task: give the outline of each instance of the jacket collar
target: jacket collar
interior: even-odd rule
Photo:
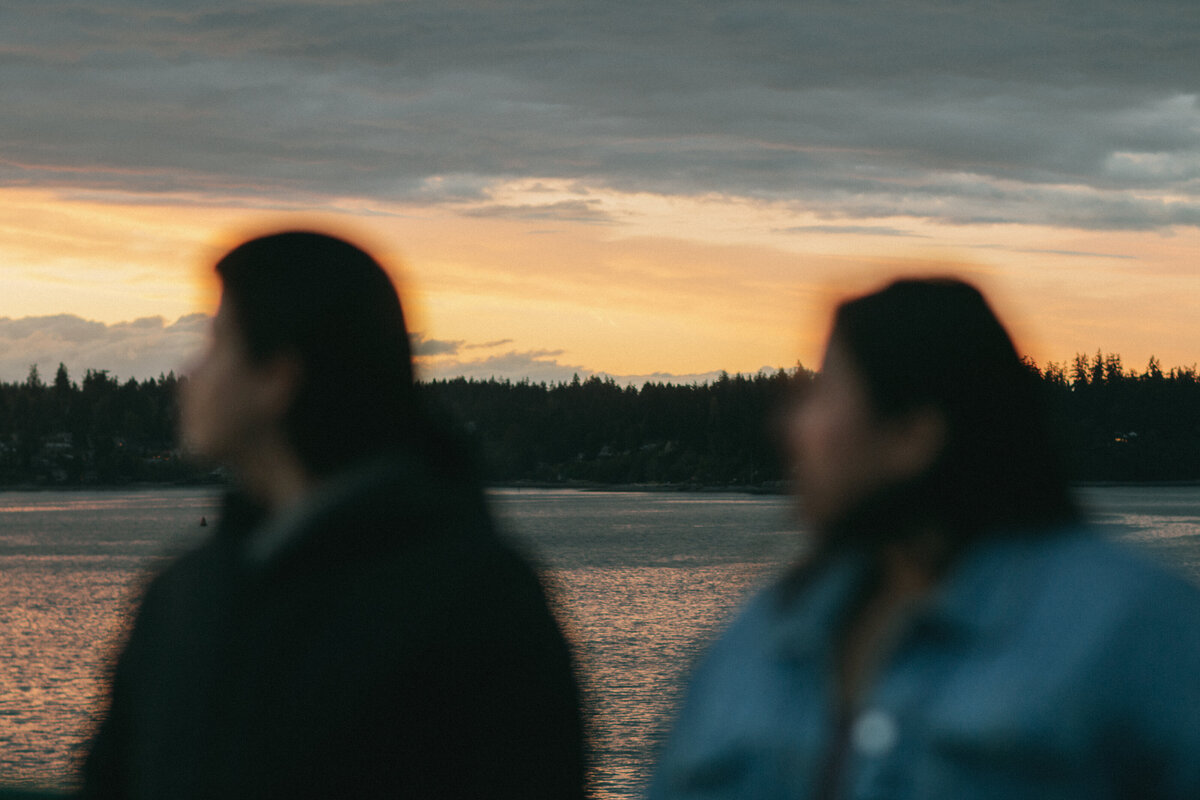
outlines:
[[[831,653],[835,639],[849,609],[870,578],[870,566],[867,558],[859,553],[842,553],[808,569],[808,573],[797,579],[805,582],[798,590],[792,592],[778,586],[770,599],[775,621],[770,635],[778,644],[784,656],[790,659],[803,660]]]
[[[1008,532],[989,536],[972,544],[963,552],[929,595],[913,608],[909,621],[909,634],[917,629],[966,641],[998,636],[1017,623],[1034,585],[1047,577],[1038,575],[1042,562],[1032,556],[1046,536],[1064,536],[1064,531],[1034,536]],[[830,657],[848,614],[871,578],[871,559],[864,551],[843,552],[816,567],[796,595],[786,600],[777,592],[776,615],[772,633],[785,656],[792,658]]]
[[[396,482],[399,474],[413,471],[409,458],[394,454],[373,459],[352,467],[330,478],[303,500],[280,513],[268,518],[250,534],[244,544],[243,555],[248,565],[262,567],[274,561],[283,553],[299,543],[348,504],[388,484]]]

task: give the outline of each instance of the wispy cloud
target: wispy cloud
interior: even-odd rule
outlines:
[[[488,217],[530,220],[552,220],[591,223],[610,223],[612,218],[599,207],[599,201],[564,201],[539,205],[532,204],[518,205],[505,205],[491,204],[473,207],[463,211],[464,216],[477,217]]]
[[[465,344],[465,340],[441,340],[426,338],[423,332],[412,332],[409,337],[414,357],[430,357],[456,354]]]
[[[924,235],[888,226],[836,225],[806,225],[804,226],[793,226],[781,229],[781,232],[806,234],[808,233],[869,236],[919,237]]]
[[[471,343],[464,340],[441,340],[429,338],[422,332],[411,332],[410,339],[414,358],[424,360],[445,356],[454,356],[465,350],[491,349],[513,343],[511,339],[501,339],[487,342]]]
[[[1003,250],[1009,252],[1043,255],[1065,256],[1092,259],[1134,260],[1136,256],[1126,253],[1111,253],[1055,249],[1015,247],[1001,244],[978,244],[972,245],[972,249],[995,250]]]

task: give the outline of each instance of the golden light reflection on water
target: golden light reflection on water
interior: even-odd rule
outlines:
[[[131,599],[131,584],[125,572],[91,570],[90,565],[11,564],[0,560],[0,595],[5,601],[0,613],[0,627],[4,632],[0,649],[0,748],[3,756],[5,782],[67,786],[84,732],[94,726],[93,714],[99,707],[111,644],[120,634]]]
[[[650,775],[654,757],[666,733],[692,665],[706,644],[738,607],[750,589],[793,560],[803,541],[789,520],[791,504],[787,498],[735,495],[499,491],[492,494],[500,517],[546,566],[556,605],[577,651],[593,753],[592,790],[596,800],[614,800],[641,797]]]
[[[144,577],[163,556],[195,539],[199,516],[213,513],[214,503],[205,491],[160,490],[136,492],[0,493],[0,786],[71,787],[77,764],[101,707],[111,656],[123,633]]]
[[[685,569],[666,567],[596,568],[554,572],[562,596],[563,613],[572,624],[590,719],[590,734],[597,761],[592,778],[596,798],[636,797],[648,778],[649,756],[658,749],[680,695],[687,671],[705,642],[736,607],[740,599],[762,574],[760,565],[725,565]]]
[[[738,495],[635,494],[505,490],[491,493],[500,522],[542,564],[553,598],[577,651],[593,737],[595,800],[621,800],[640,796],[694,659],[753,587],[794,559],[804,540],[791,523],[788,498]],[[197,524],[201,516],[215,517],[215,501],[203,490],[159,490],[142,492],[0,493],[0,785],[69,787],[76,762],[95,723],[110,658],[144,577],[166,552],[185,546],[204,534]],[[1107,487],[1083,492],[1085,504],[1106,534],[1137,543],[1200,582],[1200,487],[1135,488]]]
[[[7,514],[39,513],[63,511],[78,512],[102,512],[114,509],[129,509],[130,502],[127,495],[120,495],[112,498],[99,498],[90,496],[65,502],[48,502],[43,504],[34,502],[22,504],[18,502],[0,505],[0,520]]]

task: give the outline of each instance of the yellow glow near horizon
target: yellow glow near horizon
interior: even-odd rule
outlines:
[[[502,349],[557,352],[558,362],[616,374],[746,372],[764,366],[817,365],[829,308],[844,293],[868,289],[897,274],[958,274],[982,285],[1012,329],[1021,349],[1043,364],[1100,349],[1121,354],[1127,366],[1141,369],[1152,353],[1166,366],[1194,364],[1200,356],[1200,327],[1195,322],[1200,232],[1093,232],[1029,226],[945,226],[906,219],[831,221],[783,205],[716,196],[688,198],[602,192],[549,181],[521,181],[494,189],[488,202],[436,207],[388,206],[348,200],[314,211],[258,210],[187,199],[106,202],[36,189],[0,189],[7,214],[0,226],[0,262],[5,266],[0,318],[69,313],[109,323],[159,315],[170,321],[193,311],[211,312],[215,298],[208,270],[222,251],[245,235],[296,224],[333,229],[361,242],[394,272],[405,294],[411,327],[429,338],[476,343],[511,339]],[[459,359],[482,358],[493,350],[460,352]]]
[[[3,189],[0,194],[6,213],[0,225],[0,262],[4,268],[5,291],[0,296],[0,316],[19,317],[69,313],[109,323],[156,315],[170,319],[211,307],[211,293],[199,278],[201,261],[213,254],[208,244],[216,230],[229,224],[230,210],[154,205],[123,205],[65,198],[53,191],[36,189]]]

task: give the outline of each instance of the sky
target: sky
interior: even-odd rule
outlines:
[[[224,251],[249,235],[293,227],[326,229],[362,243],[385,264],[400,286],[424,376],[549,381],[599,374],[630,382],[705,380],[718,373],[819,365],[828,314],[836,300],[903,274],[958,274],[985,289],[1024,353],[1043,364],[1101,350],[1140,370],[1153,354],[1168,368],[1200,361],[1200,57],[1200,5],[1193,0],[996,1],[838,0],[829,2],[405,0],[207,0],[5,0],[0,32],[0,380],[23,380],[33,363],[47,379],[62,361],[77,380],[88,367],[140,379],[183,368],[202,344],[217,297],[210,268]]]

